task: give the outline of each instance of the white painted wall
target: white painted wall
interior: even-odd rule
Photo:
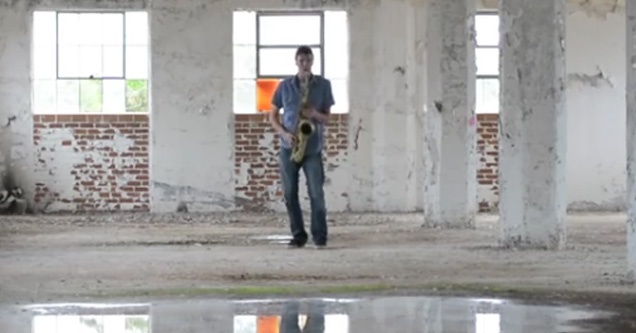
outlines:
[[[568,14],[567,55],[567,65],[569,74],[567,99],[568,107],[568,116],[567,175],[569,208],[576,210],[622,210],[625,206],[626,163],[625,138],[625,28],[624,11],[604,14],[579,9]]]
[[[568,77],[567,88],[568,129],[567,140],[567,166],[568,204],[569,210],[623,210],[625,206],[625,145],[625,22],[624,1],[608,0],[569,0],[567,23],[566,56]],[[478,0],[480,9],[496,10],[497,0]],[[478,196],[478,202],[484,200],[489,202],[497,198]]]
[[[185,1],[162,0],[151,2],[152,50],[152,112],[151,170],[153,211],[174,210],[180,201],[189,201],[195,210],[232,210],[234,192],[231,78],[231,8],[279,8],[284,6],[305,7],[310,1],[264,0],[211,1],[201,0]],[[568,18],[567,57],[570,78],[568,85],[568,201],[573,209],[618,209],[624,207],[625,178],[624,11],[614,0],[571,1],[571,3],[586,3],[578,9],[573,4]],[[363,29],[361,23],[385,22],[386,16],[378,10],[384,6],[401,14],[405,9],[391,1],[368,2],[376,5],[362,5],[362,1],[329,1],[331,9],[354,5],[352,20],[360,28],[352,29],[352,43],[351,94],[350,143],[358,142],[358,149],[349,151],[350,164],[346,173],[337,177],[348,185],[350,208],[357,210],[409,210],[421,208],[421,184],[411,182],[413,175],[423,176],[418,164],[421,145],[411,143],[418,135],[412,132],[416,107],[404,100],[405,95],[397,90],[378,101],[379,89],[362,83],[402,84],[413,78],[387,78],[396,66],[408,65],[413,55],[400,56],[389,51],[389,47],[412,47],[392,34],[382,33],[379,28]],[[0,171],[10,165],[27,191],[33,187],[33,153],[29,79],[30,12],[35,9],[79,8],[147,8],[147,2],[130,0],[108,1],[49,0],[16,2],[0,0],[0,127],[10,117],[17,116],[10,128],[0,128]],[[408,33],[408,23],[387,31]],[[388,154],[392,148],[401,149],[399,156]],[[600,71],[606,80],[593,78]],[[370,70],[371,64],[382,68]],[[618,8],[616,13],[606,13]]]

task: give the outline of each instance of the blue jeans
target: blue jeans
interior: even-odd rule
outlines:
[[[320,305],[309,304],[309,310],[307,314],[307,319],[303,330],[300,329],[299,324],[299,312],[300,304],[296,302],[285,304],[284,312],[281,316],[280,328],[279,333],[325,333],[325,321],[324,306]]]
[[[327,239],[326,207],[323,188],[324,184],[324,171],[322,159],[322,153],[306,155],[303,161],[299,164],[290,160],[292,151],[291,149],[281,148],[279,159],[280,170],[285,202],[290,221],[291,232],[294,239],[303,244],[307,242],[308,236],[305,230],[303,216],[298,195],[299,181],[299,172],[302,167],[307,183],[311,209],[311,231],[314,244],[326,245]]]

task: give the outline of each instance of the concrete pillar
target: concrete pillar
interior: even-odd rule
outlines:
[[[31,54],[32,8],[29,1],[0,1],[0,186],[19,186],[24,189],[26,197],[31,204],[35,187],[33,173],[34,168],[33,137],[33,120],[31,102]]]
[[[442,0],[430,0],[427,15],[426,83],[425,128],[425,174],[424,203],[425,227],[469,228],[474,226],[474,220],[477,207],[476,198],[476,120],[474,112],[475,104],[475,81],[476,69],[474,55],[474,28],[475,0],[446,1]]]
[[[627,213],[628,217],[627,226],[628,268],[628,279],[636,283],[636,3],[633,1],[626,1],[626,11],[627,15],[626,22],[626,48],[627,52],[626,57],[627,62],[626,89],[627,98],[626,103],[627,108],[626,119],[627,175]]]
[[[553,249],[562,248],[566,241],[566,145],[565,50],[565,0],[528,1],[524,0],[502,0],[500,4],[501,60],[501,86],[499,176],[500,190],[500,224],[502,228],[501,242],[505,246],[526,246]]]
[[[34,314],[30,311],[24,311],[17,306],[2,305],[0,308],[0,328],[2,328],[2,332],[21,333],[29,333],[33,332],[32,321],[33,323]]]
[[[222,332],[234,332],[234,322],[233,303],[226,301],[181,301],[183,302],[160,303],[153,306],[151,310],[151,328],[150,332],[157,333],[188,332],[193,333]]]
[[[232,100],[232,4],[226,1],[193,0],[189,1],[156,0],[151,3],[150,25],[152,50],[151,83],[152,96],[150,165],[151,171],[151,211],[156,212],[175,212],[180,205],[186,205],[189,211],[226,211],[234,208],[234,161],[233,154],[234,148]]]
[[[423,130],[421,109],[423,101],[421,93],[424,88],[424,65],[425,1],[413,0],[398,1],[390,0],[380,0],[350,7],[349,13],[350,37],[350,88],[349,144],[348,158],[351,177],[348,196],[351,211],[415,211],[422,208],[423,178]]]

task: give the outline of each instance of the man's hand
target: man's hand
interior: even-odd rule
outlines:
[[[314,108],[308,108],[302,111],[302,112],[305,117],[312,119],[317,120],[320,122],[326,122],[328,116],[320,112]]]
[[[281,135],[284,141],[291,145],[293,145],[295,141],[296,138],[295,137],[293,134],[286,131],[281,134]]]

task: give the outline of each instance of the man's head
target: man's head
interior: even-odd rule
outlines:
[[[311,73],[311,68],[313,64],[313,53],[310,47],[306,46],[300,46],[297,50],[295,58],[298,69],[298,73],[302,75],[303,74],[307,74]]]

